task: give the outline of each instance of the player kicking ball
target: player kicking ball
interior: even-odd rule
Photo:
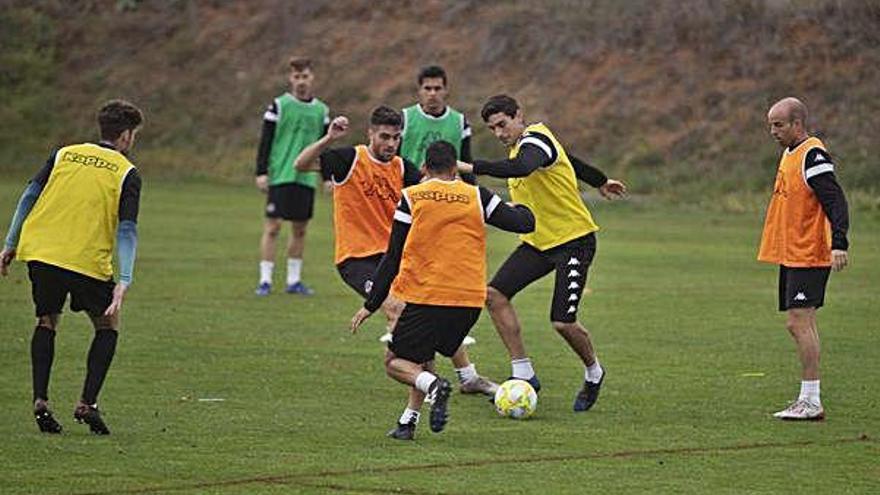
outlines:
[[[477,320],[486,300],[486,222],[508,232],[527,233],[535,229],[534,215],[525,206],[505,204],[498,196],[484,188],[467,184],[456,178],[456,151],[449,142],[437,141],[428,146],[424,168],[426,181],[403,189],[402,197],[396,209],[388,247],[373,277],[367,300],[351,320],[351,332],[356,332],[363,322],[382,305],[389,293],[406,303],[385,356],[386,373],[392,378],[421,392],[431,401],[430,426],[433,432],[442,432],[448,420],[447,407],[452,388],[447,380],[434,374],[433,360],[436,352],[448,357],[454,354]],[[405,411],[408,421],[398,423],[388,436],[403,440],[412,440],[419,420],[419,411]]]

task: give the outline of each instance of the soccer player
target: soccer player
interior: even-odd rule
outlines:
[[[324,137],[304,149],[293,164],[299,170],[315,170],[320,168],[325,176],[331,178],[333,186],[335,245],[335,262],[342,280],[365,299],[371,279],[387,247],[395,208],[403,188],[421,182],[421,171],[410,161],[396,155],[401,135],[401,118],[398,112],[386,106],[380,106],[372,112],[368,130],[369,144],[351,147],[329,148],[332,144],[347,134],[349,126],[348,118],[340,116],[334,119]],[[478,374],[463,347],[455,356],[453,361],[463,393],[493,394],[497,385]],[[391,331],[401,310],[400,303],[391,298],[382,307],[388,321],[388,330]],[[414,400],[410,406],[420,405],[422,399]]]
[[[478,318],[486,299],[486,247],[485,222],[511,232],[525,233],[534,230],[535,219],[527,207],[504,204],[499,197],[484,188],[468,184],[456,179],[456,151],[453,145],[443,140],[429,144],[424,169],[428,180],[403,190],[402,197],[394,214],[394,221],[387,250],[373,278],[373,286],[363,307],[352,318],[351,329],[354,333],[365,319],[380,307],[390,291],[407,304],[399,319],[385,357],[386,371],[391,378],[416,389],[432,398],[430,425],[432,432],[442,432],[447,421],[447,407],[451,388],[449,382],[433,373],[433,359],[436,351],[448,357],[455,353]],[[407,411],[389,435],[398,439],[412,440],[420,415],[417,409]]]
[[[441,66],[432,65],[421,68],[417,76],[417,103],[402,110],[403,128],[399,155],[418,165],[424,163],[426,147],[437,140],[444,140],[454,145],[459,160],[468,162],[472,160],[470,146],[472,130],[470,124],[462,113],[447,105],[448,89],[447,74]],[[467,183],[475,184],[476,180],[473,174],[466,174],[462,177]],[[471,345],[476,341],[470,335],[464,339],[464,345]],[[391,334],[385,334],[379,339],[385,343],[391,340]],[[466,367],[467,363],[453,363],[458,368]]]
[[[403,109],[403,128],[399,155],[418,165],[424,163],[426,149],[433,141],[444,140],[454,145],[457,157],[460,161],[468,162],[472,161],[470,145],[472,130],[470,124],[462,113],[447,105],[448,89],[447,74],[441,66],[431,65],[421,69],[417,76],[418,87],[416,104]]]
[[[587,275],[596,247],[595,233],[598,229],[578,190],[577,177],[581,178],[598,189],[605,198],[620,197],[626,193],[624,183],[607,178],[602,172],[567,154],[563,146],[543,123],[526,124],[517,100],[505,95],[497,95],[490,98],[482,108],[481,116],[495,136],[509,148],[509,159],[493,162],[477,160],[472,164],[459,163],[459,171],[507,178],[512,201],[529,207],[535,215],[537,228],[532,232],[521,236],[523,243],[509,256],[489,283],[487,307],[498,332],[510,355],[513,378],[527,380],[538,391],[541,386],[524,346],[519,321],[510,300],[522,289],[551,272],[555,272],[555,284],[550,313],[552,325],[585,364],[584,382],[575,399],[574,410],[578,412],[590,409],[597,399],[606,373],[598,361],[588,330],[577,321],[577,313]]]
[[[314,197],[318,174],[311,171],[299,171],[289,166],[293,159],[308,145],[318,140],[326,131],[329,120],[328,106],[313,94],[313,80],[312,63],[309,58],[294,57],[289,60],[289,75],[290,91],[279,96],[270,104],[264,114],[262,132],[257,159],[256,184],[259,190],[267,194],[266,217],[261,242],[260,280],[255,294],[266,297],[271,291],[277,238],[283,221],[290,221],[292,230],[287,247],[287,268],[286,293],[312,296],[313,290],[303,283],[301,278],[306,230],[313,213]]]
[[[776,176],[774,188],[767,211],[758,257],[761,261],[780,265],[778,296],[779,311],[787,312],[786,327],[795,342],[802,369],[800,395],[785,410],[774,413],[774,417],[785,420],[822,420],[826,416],[820,399],[820,379],[819,372],[820,350],[816,313],[823,304],[826,285],[831,270],[840,271],[848,264],[848,248],[847,233],[849,224],[848,207],[844,192],[835,177],[833,160],[821,140],[806,133],[807,107],[796,98],[789,97],[778,101],[770,109],[767,115],[770,133],[783,149]]]
[[[100,142],[68,145],[57,150],[29,183],[20,199],[0,255],[0,272],[6,277],[9,266],[15,257],[27,263],[37,321],[31,342],[34,412],[39,431],[55,434],[63,431],[49,408],[48,388],[54,353],[54,341],[62,309],[69,293],[71,311],[86,311],[94,326],[95,332],[87,358],[87,371],[81,397],[75,408],[74,419],[89,426],[91,432],[104,436],[110,433],[97,407],[97,399],[115,352],[118,335],[120,309],[132,279],[137,239],[137,221],[141,183],[137,170],[125,155],[132,147],[143,120],[142,112],[130,102],[115,99],[102,106],[97,117],[100,134]],[[119,262],[119,284],[113,281],[112,254],[115,245]]]

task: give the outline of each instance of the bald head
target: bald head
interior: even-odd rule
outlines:
[[[807,136],[806,128],[807,112],[807,106],[795,97],[787,97],[780,100],[771,106],[767,116],[771,134],[782,146],[791,147],[803,141]]]
[[[789,122],[799,120],[803,123],[805,123],[807,118],[807,108],[805,104],[798,99],[793,97],[787,97],[780,100],[773,105],[768,113],[768,115],[776,114],[779,118],[782,118]]]

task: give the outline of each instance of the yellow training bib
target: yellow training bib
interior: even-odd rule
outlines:
[[[519,236],[522,240],[540,250],[546,250],[599,230],[590,213],[581,198],[574,170],[564,149],[549,129],[542,122],[528,126],[515,146],[510,150],[509,158],[515,158],[524,139],[533,134],[540,134],[550,139],[557,152],[557,160],[549,166],[540,168],[525,177],[508,179],[508,185],[512,202],[528,206],[536,217],[536,228],[534,232]]]
[[[25,261],[39,261],[103,280],[113,278],[112,255],[115,242],[122,185],[126,176],[134,167],[124,155],[117,151],[94,144],[87,143],[64,147],[57,152],[53,169],[43,190],[23,225],[17,253],[18,259]]]

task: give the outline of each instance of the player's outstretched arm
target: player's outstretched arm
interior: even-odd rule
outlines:
[[[322,138],[306,147],[302,151],[293,162],[294,168],[299,171],[320,171],[319,158],[322,152],[328,148],[335,141],[347,134],[349,127],[349,122],[346,116],[338,116],[331,121],[327,132]]]
[[[579,180],[597,188],[602,196],[607,199],[621,198],[626,195],[626,185],[620,181],[608,178],[602,171],[583,160],[570,154],[568,156],[576,175]]]
[[[500,197],[483,187],[479,187],[480,196],[487,223],[505,231],[522,234],[534,231],[536,223],[534,215],[530,209],[524,205],[503,202]]]
[[[463,173],[470,172],[476,175],[487,175],[500,178],[526,177],[538,169],[552,165],[558,159],[558,153],[554,144],[548,137],[537,133],[531,133],[520,139],[518,153],[514,158],[496,161],[474,160],[470,170],[464,170],[459,166],[459,171]]]
[[[608,181],[602,186],[599,189],[600,194],[607,199],[612,199],[621,198],[626,197],[627,189],[624,183],[613,179],[608,179]]]

